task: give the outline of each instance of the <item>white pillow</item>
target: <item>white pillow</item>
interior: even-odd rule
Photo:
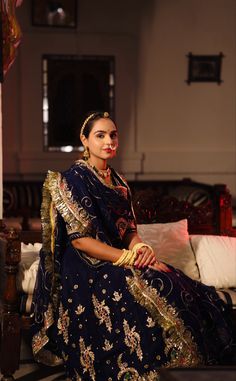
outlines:
[[[17,276],[17,289],[24,292],[28,294],[32,294],[34,289],[37,273],[39,262],[39,252],[42,246],[42,243],[28,244],[21,243],[21,261],[19,265],[19,270]]]
[[[205,235],[194,235],[190,237],[193,249],[194,250],[200,274],[201,281],[207,285],[214,286],[217,288],[223,288],[236,287],[236,237]]]
[[[143,242],[147,243],[152,247],[156,254],[158,260],[165,262],[181,270],[192,279],[199,280],[199,274],[194,255],[189,240],[188,228],[186,219],[175,222],[167,223],[144,224],[136,226],[138,233]]]

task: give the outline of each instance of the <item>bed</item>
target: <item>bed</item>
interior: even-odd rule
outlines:
[[[228,256],[230,276],[225,277],[230,281],[226,283],[224,278],[219,280],[220,274],[216,280],[219,291],[219,296],[226,301],[228,308],[227,312],[234,321],[236,310],[236,302],[230,293],[236,293],[234,266],[236,270],[236,231],[232,226],[232,217],[231,196],[229,191],[225,185],[210,185],[194,182],[188,179],[172,181],[157,181],[129,182],[133,198],[134,209],[138,224],[138,230],[143,240],[151,244],[159,255],[159,259],[179,268],[194,279],[206,282],[211,282],[218,267],[221,271],[223,258],[221,254],[227,247],[225,255]],[[15,371],[19,368],[21,332],[30,328],[31,318],[29,313],[34,283],[30,277],[26,282],[26,273],[22,270],[27,270],[29,274],[37,274],[38,253],[40,249],[41,233],[39,229],[23,230],[16,231],[13,227],[6,230],[2,227],[1,240],[1,251],[5,253],[5,280],[3,290],[3,306],[1,316],[1,345],[0,350],[2,381],[11,380]],[[215,270],[209,269],[201,274],[199,273],[202,263],[206,262],[206,249],[213,246],[217,253],[216,257]],[[211,249],[209,255],[211,259],[212,254]],[[198,257],[199,263],[195,262]]]

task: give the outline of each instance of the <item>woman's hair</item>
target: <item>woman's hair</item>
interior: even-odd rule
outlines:
[[[96,111],[95,111],[87,114],[87,116],[81,128],[80,133],[80,138],[83,134],[87,139],[93,127],[95,121],[96,121],[102,118],[109,118],[111,119],[108,112]]]

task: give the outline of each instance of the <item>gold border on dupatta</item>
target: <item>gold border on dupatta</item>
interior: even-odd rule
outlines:
[[[184,326],[184,322],[178,315],[178,313],[173,306],[169,305],[164,297],[161,297],[156,289],[148,285],[146,281],[140,278],[138,274],[132,269],[133,276],[126,277],[126,279],[130,292],[134,297],[137,302],[147,310],[157,325],[161,326],[163,330],[163,339],[165,343],[165,354],[170,356],[170,361],[162,367],[194,367],[203,363],[202,357],[198,350],[197,344],[195,343],[190,331]]]

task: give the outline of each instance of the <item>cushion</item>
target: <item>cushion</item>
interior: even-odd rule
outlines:
[[[13,228],[18,231],[21,231],[22,229],[22,218],[20,217],[7,217],[9,218],[5,218],[4,217],[3,222],[7,229]]]
[[[39,218],[30,218],[29,221],[29,229],[32,230],[40,231],[41,229],[41,219]]]
[[[42,246],[42,243],[28,244],[21,243],[21,261],[19,266],[19,270],[17,276],[17,286],[18,290],[22,291],[28,294],[33,294],[36,279],[39,262],[39,252]]]
[[[190,277],[195,280],[199,280],[199,274],[194,255],[189,240],[187,220],[186,219],[175,222],[167,223],[143,224],[137,226],[138,233],[143,242],[147,243],[152,247],[156,254],[158,259],[159,260],[171,265],[181,270]]]
[[[236,237],[205,235],[192,235],[190,238],[195,255],[200,274],[201,281],[207,285],[214,286],[217,288],[231,288],[236,287]]]

